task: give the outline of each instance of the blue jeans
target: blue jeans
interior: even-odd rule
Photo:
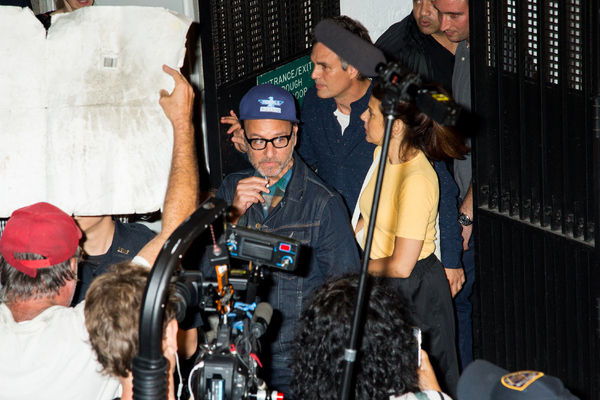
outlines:
[[[462,371],[473,361],[473,343],[472,320],[471,316],[472,312],[472,304],[469,299],[472,292],[475,279],[474,250],[474,240],[472,235],[469,241],[469,250],[464,252],[462,256],[466,280],[461,291],[456,295],[454,299],[457,323],[457,333],[459,356]]]
[[[277,367],[269,370],[267,379],[269,391],[277,390],[278,391],[284,393],[284,399],[291,399],[290,385],[292,377],[292,372],[291,368],[280,367],[276,366]]]

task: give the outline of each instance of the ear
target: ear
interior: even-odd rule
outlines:
[[[72,270],[77,271],[77,262],[74,256],[70,259],[70,263]]]
[[[352,79],[354,79],[358,76],[359,72],[356,68],[351,65],[348,65],[347,71],[350,75],[351,80]]]
[[[401,119],[396,119],[393,124],[392,129],[392,135],[393,137],[401,135],[403,133],[405,126]]]
[[[293,147],[295,147],[297,142],[298,130],[298,124],[293,124],[293,128],[292,129],[294,133],[293,138]]]

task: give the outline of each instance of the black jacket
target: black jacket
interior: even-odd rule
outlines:
[[[115,225],[115,230],[111,246],[107,252],[102,258],[99,265],[95,267],[84,259],[82,261],[79,267],[79,277],[80,281],[77,286],[74,297],[73,304],[77,304],[85,299],[85,295],[95,277],[108,272],[110,266],[117,263],[133,259],[137,254],[155,235],[147,226],[139,223],[123,223],[113,217]]]
[[[411,13],[401,21],[393,25],[376,41],[375,45],[383,51],[389,61],[398,61],[410,70],[418,74],[423,78],[425,82],[440,82],[449,92],[452,87],[453,57],[447,52],[448,62],[439,59],[438,67],[442,63],[441,69],[446,73],[435,76],[435,71],[430,54],[427,52],[425,42],[427,40],[430,46],[439,46],[438,50],[444,47],[438,43],[430,35],[426,35],[421,32],[416,22],[414,17]]]

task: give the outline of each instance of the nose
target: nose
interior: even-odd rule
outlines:
[[[264,150],[268,158],[269,158],[273,157],[276,153],[276,151],[277,151],[272,142],[269,142]]]
[[[366,123],[367,122],[368,114],[368,110],[366,110],[360,115],[360,119]]]
[[[435,10],[435,9],[431,1],[422,1],[420,7],[420,15],[426,16],[433,15]]]
[[[315,80],[320,77],[319,66],[318,66],[315,64],[313,64],[313,68],[312,70],[311,77],[314,81]]]
[[[449,17],[439,12],[438,13],[438,19],[441,25],[440,28],[441,31],[444,32],[449,29],[450,24],[449,23]]]

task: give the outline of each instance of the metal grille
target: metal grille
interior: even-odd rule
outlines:
[[[529,369],[540,371],[560,378],[568,388],[582,399],[594,400],[590,379],[593,374],[590,350],[593,338],[591,334],[595,329],[595,304],[582,294],[591,292],[593,287],[588,275],[587,267],[594,264],[594,252],[584,246],[573,246],[568,240],[552,234],[540,235],[534,228],[509,221],[500,221],[484,212],[479,220],[482,229],[489,233],[479,244],[482,267],[478,276],[478,285],[486,290],[485,296],[481,301],[487,312],[481,314],[480,321],[484,336],[482,350],[480,356],[510,371]]]
[[[285,1],[265,0],[216,0],[211,3],[211,13],[212,35],[217,86],[241,79],[278,63],[309,47],[309,31],[323,17],[339,14],[337,6],[313,0],[289,0]]]
[[[547,79],[549,83],[555,84],[559,85],[559,32],[559,3],[556,1],[550,1],[545,8],[545,39],[547,50],[547,58],[548,62],[547,69]]]
[[[477,355],[509,370],[535,369],[558,377],[582,400],[600,400],[600,255],[598,227],[600,216],[600,3],[596,0],[471,0],[472,111],[478,126],[472,138],[473,156],[475,214],[476,292],[472,297],[476,302],[474,325]]]
[[[582,44],[581,19],[581,9],[580,0],[567,0],[567,25],[566,32],[567,30],[568,61],[568,76],[569,88],[572,89],[581,91],[583,88],[582,74],[583,76],[582,59]]]
[[[515,73],[517,72],[517,25],[516,4],[516,0],[507,0],[504,5],[503,22],[503,38],[502,42],[503,46],[503,67],[504,71]]]
[[[492,13],[492,9],[490,0],[486,0],[486,9],[485,7],[486,15],[485,23],[486,31],[486,37],[487,53],[486,51],[487,59],[487,66],[492,67],[496,67],[495,33],[494,29],[495,23],[495,19]]]
[[[526,38],[526,42],[525,67],[524,73],[527,78],[537,79],[539,58],[538,53],[538,21],[539,15],[538,10],[537,1],[533,0],[528,0],[525,2],[526,10],[526,23],[527,29]]]

